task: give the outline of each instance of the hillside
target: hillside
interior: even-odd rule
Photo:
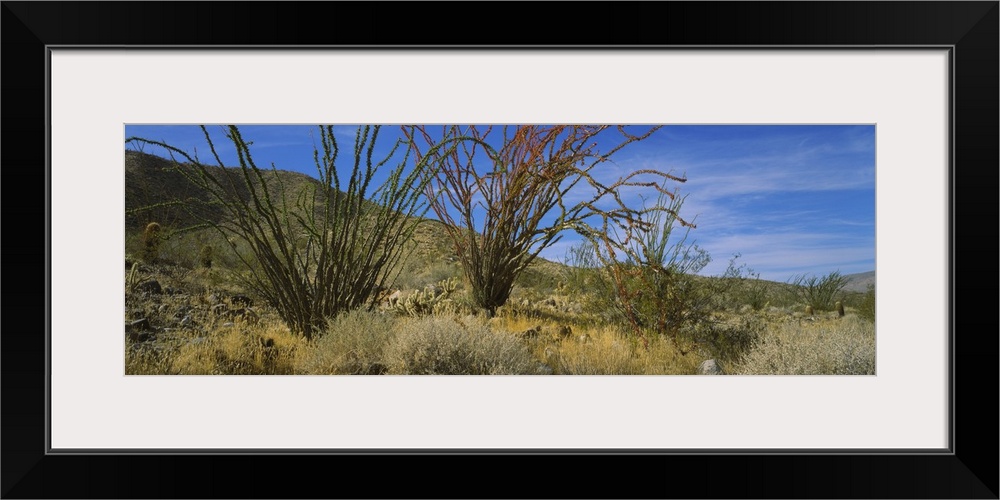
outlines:
[[[183,228],[198,224],[202,218],[215,222],[221,221],[224,212],[221,207],[208,203],[212,199],[206,192],[195,185],[177,168],[172,160],[131,150],[125,150],[125,198],[126,232],[139,230],[152,221],[175,228]],[[307,183],[319,184],[316,180],[301,173],[280,170],[275,172],[269,170],[266,174],[275,176],[275,185],[282,184],[291,192],[298,192]],[[242,177],[236,177],[239,173],[238,169],[208,166],[207,170],[216,178],[225,179],[225,175],[232,175],[237,190],[243,185]]]
[[[182,174],[171,160],[153,155],[130,150],[125,150],[125,197],[126,233],[134,241],[149,222],[157,222],[173,231],[181,231],[205,221],[220,222],[226,215],[222,207],[208,203],[211,197]],[[417,227],[411,242],[413,253],[405,265],[398,286],[418,288],[445,278],[462,275],[455,255],[453,245],[440,221],[425,217]],[[562,276],[564,265],[538,258],[529,268],[525,278],[533,284],[543,285],[547,289],[554,288]],[[276,181],[268,184],[273,187],[281,184],[290,193],[299,193],[310,183],[320,187],[319,181],[302,173],[279,170],[267,172]],[[211,236],[204,231],[196,231],[183,237],[195,241],[200,245]],[[223,170],[218,167],[208,167],[212,175],[222,178]],[[226,173],[231,175],[239,172],[236,168],[227,168]],[[238,178],[235,184],[239,185],[243,178]],[[186,253],[194,255],[194,248]],[[276,195],[278,191],[272,190],[271,194]]]
[[[852,292],[863,292],[867,291],[869,285],[875,286],[876,282],[876,271],[870,271],[868,272],[845,275],[844,277],[848,279],[848,282],[843,291]]]

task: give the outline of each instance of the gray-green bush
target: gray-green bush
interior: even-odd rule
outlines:
[[[455,317],[430,316],[416,319],[404,319],[399,322],[396,334],[384,351],[389,373],[398,374],[495,375],[538,374],[538,365],[532,358],[526,346],[514,336],[491,330],[479,318],[469,316],[463,319]]]
[[[876,357],[875,331],[873,324],[855,316],[848,316],[840,320],[811,326],[786,323],[767,331],[757,346],[746,355],[734,368],[732,373],[750,375],[875,375]]]
[[[384,373],[386,369],[383,352],[393,335],[394,321],[392,316],[364,310],[356,310],[341,315],[329,321],[327,326],[299,356],[297,363],[297,371],[304,374],[356,374],[363,375]]]

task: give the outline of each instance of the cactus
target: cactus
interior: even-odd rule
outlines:
[[[200,254],[200,262],[204,268],[212,268],[213,250],[211,245],[206,245],[202,247]]]
[[[126,294],[130,294],[135,292],[136,288],[140,282],[139,272],[138,271],[139,267],[139,263],[135,262],[132,266],[130,272],[126,276],[125,284]]]
[[[159,248],[161,237],[161,226],[156,222],[150,222],[146,227],[142,235],[143,245],[143,260],[149,263],[154,263],[158,257]]]
[[[441,281],[435,285],[429,285],[422,290],[411,294],[404,299],[396,303],[393,309],[399,313],[415,317],[423,316],[438,312],[448,312],[452,309],[447,305],[451,302],[447,298],[454,292],[457,287],[457,281],[452,278]]]
[[[845,315],[844,307],[842,301],[837,301],[835,304],[835,308],[838,314],[838,317],[844,317]]]

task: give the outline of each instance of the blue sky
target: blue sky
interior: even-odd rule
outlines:
[[[742,254],[737,262],[746,264],[766,279],[784,281],[797,274],[855,273],[875,270],[875,127],[871,125],[676,125],[666,125],[644,141],[629,145],[614,156],[613,162],[599,166],[593,173],[601,182],[611,182],[633,170],[649,168],[686,176],[687,183],[670,185],[686,196],[681,215],[697,224],[688,237],[711,254],[713,261],[701,274],[720,274],[734,253]],[[292,125],[262,126],[239,126],[244,138],[254,142],[251,150],[258,165],[316,175],[312,150],[316,127]],[[202,161],[210,159],[207,144],[198,126],[168,125],[126,125],[125,135],[162,141],[192,153],[196,150]],[[226,142],[220,126],[208,126],[225,164],[236,164],[233,147]],[[562,240],[542,251],[541,257],[561,261],[577,239],[568,233]],[[348,159],[356,127],[336,127],[344,161]],[[387,153],[398,134],[398,127],[386,126],[375,153]],[[626,203],[642,204],[640,190],[628,190]],[[148,146],[145,152],[162,154]],[[654,194],[645,190],[646,199]]]

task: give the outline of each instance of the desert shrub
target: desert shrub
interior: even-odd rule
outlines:
[[[198,249],[192,241],[193,237],[188,229],[169,226],[163,226],[160,236],[160,241],[158,257],[158,262],[174,266],[192,269],[198,266],[199,258]]]
[[[390,374],[506,375],[538,373],[538,367],[525,346],[514,336],[492,330],[479,320],[469,316],[461,320],[455,317],[430,316],[422,318],[400,320],[396,334],[385,349],[385,357]]]
[[[594,282],[590,308],[612,322],[630,325],[632,331],[646,345],[652,336],[664,336],[676,340],[679,333],[710,322],[714,312],[723,306],[733,287],[743,281],[745,268],[735,266],[738,255],[733,257],[724,273],[714,277],[704,277],[697,275],[712,261],[708,252],[687,239],[692,225],[678,218],[684,198],[675,195],[661,194],[654,209],[643,211],[646,230],[632,240],[621,258],[610,246],[603,249],[591,241],[585,242],[574,250],[571,264],[581,269],[578,273],[594,270],[599,272],[584,275],[582,279],[592,278]],[[678,238],[677,223],[686,228]]]
[[[383,351],[393,335],[394,320],[391,316],[364,310],[356,310],[341,315],[329,321],[326,329],[307,347],[301,350],[296,361],[296,372],[304,374],[380,374],[385,372],[385,364],[383,360]]]
[[[592,248],[585,243],[570,246],[563,261],[566,265],[563,269],[563,278],[566,284],[567,291],[580,295],[587,294],[593,291],[595,287],[601,284],[601,279],[599,275],[601,268],[601,264],[596,257]]]
[[[823,276],[807,275],[794,275],[790,280],[794,292],[800,300],[817,311],[828,311],[833,310],[835,301],[839,299],[843,289],[849,280],[841,275],[838,270]]]
[[[875,374],[876,349],[874,325],[856,316],[849,316],[840,320],[828,322],[798,324],[793,322],[777,325],[765,333],[756,347],[752,350],[738,363],[733,366],[733,373],[753,375],[777,374],[784,375],[871,375]]]
[[[778,305],[784,301],[777,300],[779,294],[774,290],[781,285],[760,279],[760,274],[745,264],[734,270],[733,276],[727,278],[733,281],[729,286],[730,291],[726,300],[728,308],[738,310],[745,305],[753,311],[760,311],[770,305]]]
[[[681,343],[689,342],[699,347],[705,357],[724,361],[728,364],[739,360],[746,356],[760,341],[766,327],[765,322],[754,314],[744,314],[725,321],[708,321],[688,326],[680,332]]]
[[[554,292],[559,286],[559,278],[546,273],[542,270],[533,266],[528,266],[518,275],[514,281],[514,285],[524,288],[529,288],[542,293],[548,294]]]
[[[857,312],[858,316],[866,320],[873,322],[875,321],[876,306],[875,285],[869,285],[866,292],[858,299]]]

